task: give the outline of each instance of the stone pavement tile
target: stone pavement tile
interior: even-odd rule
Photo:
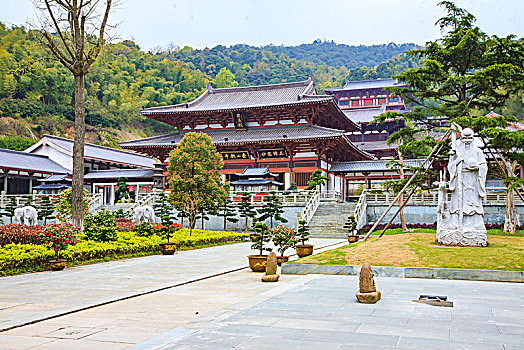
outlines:
[[[510,334],[519,335],[523,337],[524,337],[524,319],[523,321],[522,319],[520,324],[506,324],[498,323],[497,321],[497,326],[500,333],[503,334]]]
[[[503,339],[501,334],[497,331],[496,333],[486,332],[470,332],[462,330],[451,329],[450,334],[450,341],[461,342],[475,343],[488,344],[503,344]]]
[[[92,335],[88,336],[82,339],[93,341],[107,342],[130,343],[132,344],[140,342],[158,335],[158,333],[133,329],[119,328],[111,328]]]
[[[370,347],[383,346],[394,347],[400,338],[397,336],[383,335],[359,333],[355,333],[350,331],[340,331],[310,330],[303,335],[301,339],[309,341],[341,343],[347,345],[369,345]]]
[[[359,321],[352,323],[327,320],[315,320],[288,318],[286,317],[279,320],[272,325],[272,327],[296,328],[301,329],[324,330],[330,330],[341,331],[354,332],[360,325]]]
[[[356,333],[380,334],[391,335],[408,336],[431,339],[449,340],[449,328],[432,329],[424,326],[412,325],[382,325],[379,321],[374,324],[363,324],[357,328]]]
[[[524,346],[524,337],[520,335],[506,334],[501,334],[502,342],[505,345],[520,346]]]
[[[504,344],[504,350],[524,350],[524,346],[516,346],[512,345]]]
[[[304,308],[304,309],[296,311],[286,311],[284,316],[294,318],[301,319],[299,318],[306,319],[316,319],[321,320],[326,319],[331,315],[328,313],[311,312],[308,308]],[[262,317],[273,317],[277,315],[272,312],[268,312],[268,310],[260,310],[248,309],[235,314],[238,316]]]
[[[91,317],[85,314],[85,310],[81,312],[72,314],[50,319],[38,323],[36,324],[41,324],[59,326],[63,327],[75,325],[79,325],[87,327],[99,327],[112,321],[118,320],[110,318],[110,316],[90,314]],[[19,328],[23,329],[27,327],[31,327],[31,325]]]
[[[9,335],[0,333],[0,349],[27,349],[47,343],[53,340],[52,339],[46,338],[35,337],[21,336]]]
[[[1,334],[9,335],[28,336],[39,336],[56,330],[61,327],[51,324],[47,324],[43,322],[38,323],[22,327],[16,328],[0,333]]]
[[[442,340],[422,338],[405,336],[401,336],[396,348],[403,349],[408,349],[441,350],[472,350],[476,349],[489,350],[503,350],[502,345],[490,344],[484,344],[480,348],[478,344],[471,343],[451,342],[446,340]]]
[[[82,327],[61,327],[50,332],[39,335],[41,337],[49,338],[68,339],[76,339],[76,340],[107,330],[104,328]]]
[[[268,316],[252,315],[242,315],[238,314],[232,316],[228,318],[224,322],[228,324],[246,324],[251,325],[270,326],[277,322],[281,317]]]
[[[237,345],[234,349],[242,349],[273,350],[281,348],[286,349],[315,350],[338,350],[342,348],[342,344],[338,343],[309,341],[304,340],[286,339],[279,338],[274,336],[269,332],[265,337],[253,337]]]
[[[79,350],[118,350],[123,349],[129,346],[131,344],[121,343],[90,341],[82,339],[78,340],[64,339],[59,339],[40,345],[39,345],[34,349],[41,350],[39,349],[46,350],[46,349],[53,350],[72,350],[70,349]]]
[[[183,338],[172,344],[176,346],[184,348],[184,346],[190,348],[195,349],[199,349],[204,347],[209,349],[216,348],[232,348],[247,340],[252,337],[248,335],[232,334],[217,332],[198,332]]]
[[[212,325],[204,330],[202,331],[209,332],[217,332],[231,334],[243,335],[247,335],[259,337],[270,335],[276,339],[300,339],[309,329],[300,329],[296,328],[292,329],[288,328],[272,326],[271,327],[247,325],[230,325],[221,323],[219,324]]]

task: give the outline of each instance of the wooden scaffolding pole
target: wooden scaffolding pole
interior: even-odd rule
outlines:
[[[439,145],[436,145],[431,152],[427,157],[422,164],[410,178],[395,198],[390,204],[384,212],[369,231],[364,238],[363,241],[366,241],[372,233],[399,199],[400,197],[406,190],[419,173],[424,166],[424,174],[428,169],[430,167],[426,167],[426,163],[437,153],[442,149],[443,143]],[[444,141],[451,133],[452,131],[450,127],[443,137]]]

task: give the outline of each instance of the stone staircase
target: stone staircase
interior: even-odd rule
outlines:
[[[311,238],[347,238],[347,232],[343,227],[349,215],[353,214],[356,204],[356,203],[321,202],[321,203],[309,223],[310,235]]]

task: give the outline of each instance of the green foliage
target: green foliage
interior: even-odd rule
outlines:
[[[31,138],[16,136],[4,135],[0,137],[0,148],[14,150],[18,151],[22,151],[28,148],[38,141],[38,140]]]
[[[244,192],[241,197],[241,201],[238,205],[238,209],[240,213],[240,217],[244,218],[245,220],[245,231],[248,231],[248,222],[249,218],[255,218],[255,217],[257,213],[254,208],[251,202],[251,196],[248,192]]]
[[[42,219],[44,220],[44,225],[47,224],[47,220],[53,219],[55,215],[53,215],[55,210],[54,205],[51,201],[49,195],[43,195],[41,201],[38,212],[38,216]]]
[[[236,209],[234,205],[234,204],[229,196],[227,196],[219,209],[217,213],[217,216],[223,217],[223,230],[226,231],[227,226],[227,222],[237,223],[240,220],[237,218]]]
[[[253,232],[250,237],[252,242],[251,249],[259,251],[259,255],[263,255],[263,252],[266,251],[270,252],[272,248],[265,247],[265,244],[269,243],[270,239],[270,233],[267,224],[260,222],[256,222],[253,227],[254,234]]]
[[[129,187],[127,183],[127,178],[125,177],[121,177],[117,179],[117,187],[115,192],[116,198],[118,203],[125,202],[131,202]]]
[[[68,188],[60,193],[58,200],[55,204],[56,215],[57,219],[63,222],[69,222],[71,219],[71,195],[72,189]],[[84,189],[83,199],[83,203],[84,213],[87,214],[89,209],[88,198],[88,191]]]
[[[214,87],[217,88],[222,88],[237,87],[238,83],[235,79],[235,75],[229,70],[225,67],[223,67],[216,76],[215,81]]]
[[[355,217],[352,215],[350,215],[347,220],[343,227],[344,228],[348,231],[348,235],[354,235],[356,230],[357,230],[357,223]]]
[[[280,215],[284,213],[283,206],[280,199],[277,195],[275,191],[270,191],[269,195],[264,198],[264,204],[261,209],[258,210],[258,214],[260,215],[257,220],[262,222],[270,218],[270,226],[272,229],[274,221],[278,221],[284,223],[289,221]]]
[[[185,134],[179,145],[170,153],[167,179],[169,181],[171,192],[169,199],[175,206],[178,210],[183,210],[187,213],[191,230],[194,228],[197,215],[206,207],[208,211],[222,203],[228,195],[225,186],[221,181],[219,171],[223,166],[222,159],[210,137],[203,133],[190,132]]]
[[[96,241],[101,242],[106,242],[113,241],[117,239],[117,224],[113,213],[104,209],[93,215],[87,215],[84,220],[84,233],[87,239]]]
[[[278,225],[278,226],[269,230],[271,239],[277,250],[283,258],[285,251],[289,248],[295,248],[297,243],[299,242],[299,238],[295,235],[294,229],[282,226],[283,225]]]
[[[138,236],[133,232],[120,232],[116,241],[107,242],[81,241],[73,247],[71,246],[61,252],[61,257],[67,259],[69,265],[97,262],[101,260],[107,261],[129,257],[158,254],[161,238],[156,235],[145,237]],[[45,270],[48,266],[48,261],[53,258],[54,252],[48,249],[43,245],[21,244],[8,244],[0,249],[0,276]],[[174,233],[173,238],[177,243],[178,249],[191,249],[208,246],[233,243],[243,241],[247,238],[247,234],[231,232],[194,230],[191,237],[188,229],[182,229]]]
[[[305,242],[309,240],[309,234],[310,236],[309,227],[305,220],[300,220],[298,223],[298,236],[303,246],[305,243]]]
[[[328,178],[327,177],[322,175],[322,171],[320,169],[316,169],[311,175],[309,181],[308,181],[306,190],[313,190],[319,185],[323,185]]]
[[[14,215],[14,210],[18,207],[17,205],[16,198],[14,197],[10,197],[10,199],[6,202],[5,207],[1,213],[2,215],[2,217],[7,217],[9,218],[9,222],[12,223]]]
[[[170,226],[173,222],[173,206],[169,203],[168,198],[165,192],[161,192],[156,195],[156,199],[153,206],[156,216],[160,218],[162,225],[166,226]]]

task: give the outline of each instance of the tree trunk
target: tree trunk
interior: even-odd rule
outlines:
[[[71,205],[73,225],[80,228],[83,226],[84,213],[83,204],[84,164],[84,152],[85,130],[85,106],[84,83],[84,75],[75,75],[75,102],[74,106],[75,112],[75,130],[73,148],[73,163],[72,186]]]
[[[192,231],[194,229],[196,222],[196,213],[192,213],[191,215],[190,213],[188,217],[190,229],[190,234],[189,234],[191,237]]]
[[[514,234],[515,232],[515,225],[512,218],[512,211],[514,203],[513,192],[513,190],[508,190],[506,200],[505,215],[505,219],[504,228],[503,232],[508,233]]]
[[[399,198],[399,206],[403,209],[401,209],[399,213],[401,224],[402,231],[404,232],[408,231],[407,225],[404,216],[404,209],[402,207],[404,202],[404,195],[402,194]],[[403,166],[403,159],[402,152],[398,151],[400,167],[399,174],[401,180],[403,180],[405,177]]]

